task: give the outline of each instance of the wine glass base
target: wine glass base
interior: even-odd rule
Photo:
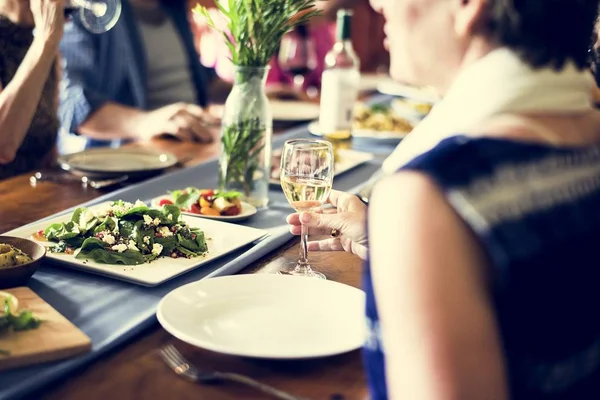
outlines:
[[[294,263],[293,263],[277,272],[277,274],[299,276],[313,278],[322,279],[326,280],[327,278],[323,273],[315,271],[309,266],[304,266]]]

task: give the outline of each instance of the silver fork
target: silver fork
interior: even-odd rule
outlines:
[[[302,400],[302,399],[265,384],[263,384],[249,377],[235,373],[213,371],[215,372],[209,372],[199,371],[187,360],[180,353],[173,345],[170,344],[160,349],[159,353],[164,362],[178,375],[193,382],[208,383],[215,383],[221,381],[230,381],[240,383],[253,388],[270,395],[277,399],[288,400]]]

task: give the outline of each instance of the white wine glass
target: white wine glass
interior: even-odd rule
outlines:
[[[106,32],[113,28],[120,18],[122,6],[121,0],[67,0],[65,6],[65,14],[70,15],[79,9],[79,18],[83,26],[89,31],[97,34]]]
[[[329,196],[332,187],[334,172],[334,157],[331,143],[327,141],[314,139],[297,139],[288,141],[283,145],[280,174],[282,189],[290,205],[298,212],[311,212],[318,211]],[[323,274],[312,269],[308,260],[308,250],[307,246],[308,236],[308,227],[301,225],[301,252],[297,263],[289,270],[283,272],[293,275],[326,279]]]

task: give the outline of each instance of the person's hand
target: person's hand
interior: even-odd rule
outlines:
[[[295,213],[287,216],[287,222],[290,226],[290,232],[295,235],[301,235],[301,224],[309,227],[309,235],[328,235],[330,238],[308,242],[308,251],[339,251],[344,250],[357,255],[366,260],[368,244],[366,222],[367,207],[357,196],[340,191],[332,190],[328,202],[336,209],[326,209],[321,213]],[[340,234],[336,237],[330,237],[334,228]]]
[[[182,140],[206,143],[213,142],[218,132],[219,122],[214,116],[207,112],[197,105],[182,103],[175,103],[144,114],[141,131],[150,137],[162,135],[171,135]]]
[[[58,47],[63,35],[65,18],[64,11],[64,0],[30,0],[30,8],[33,16],[35,27],[35,38],[44,42],[43,43],[56,47]]]

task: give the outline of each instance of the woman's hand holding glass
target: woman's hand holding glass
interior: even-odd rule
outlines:
[[[333,151],[330,143],[322,140],[304,139],[286,141],[282,153],[280,175],[282,188],[290,205],[298,212],[314,212],[319,210],[328,197],[333,183],[334,169]],[[289,274],[326,279],[322,273],[313,271],[308,261],[308,249],[307,245],[308,227],[303,225],[300,230],[301,238],[301,252],[300,257],[294,268],[289,271],[284,271]]]
[[[326,235],[330,237],[320,240],[309,242],[307,246],[309,251],[348,251],[366,260],[368,244],[366,224],[367,207],[357,196],[340,191],[332,190],[327,201],[335,208],[324,209],[321,213],[312,213],[302,212],[289,215],[286,220],[290,226],[290,232],[295,235],[300,235],[302,228],[307,227],[309,235]]]

